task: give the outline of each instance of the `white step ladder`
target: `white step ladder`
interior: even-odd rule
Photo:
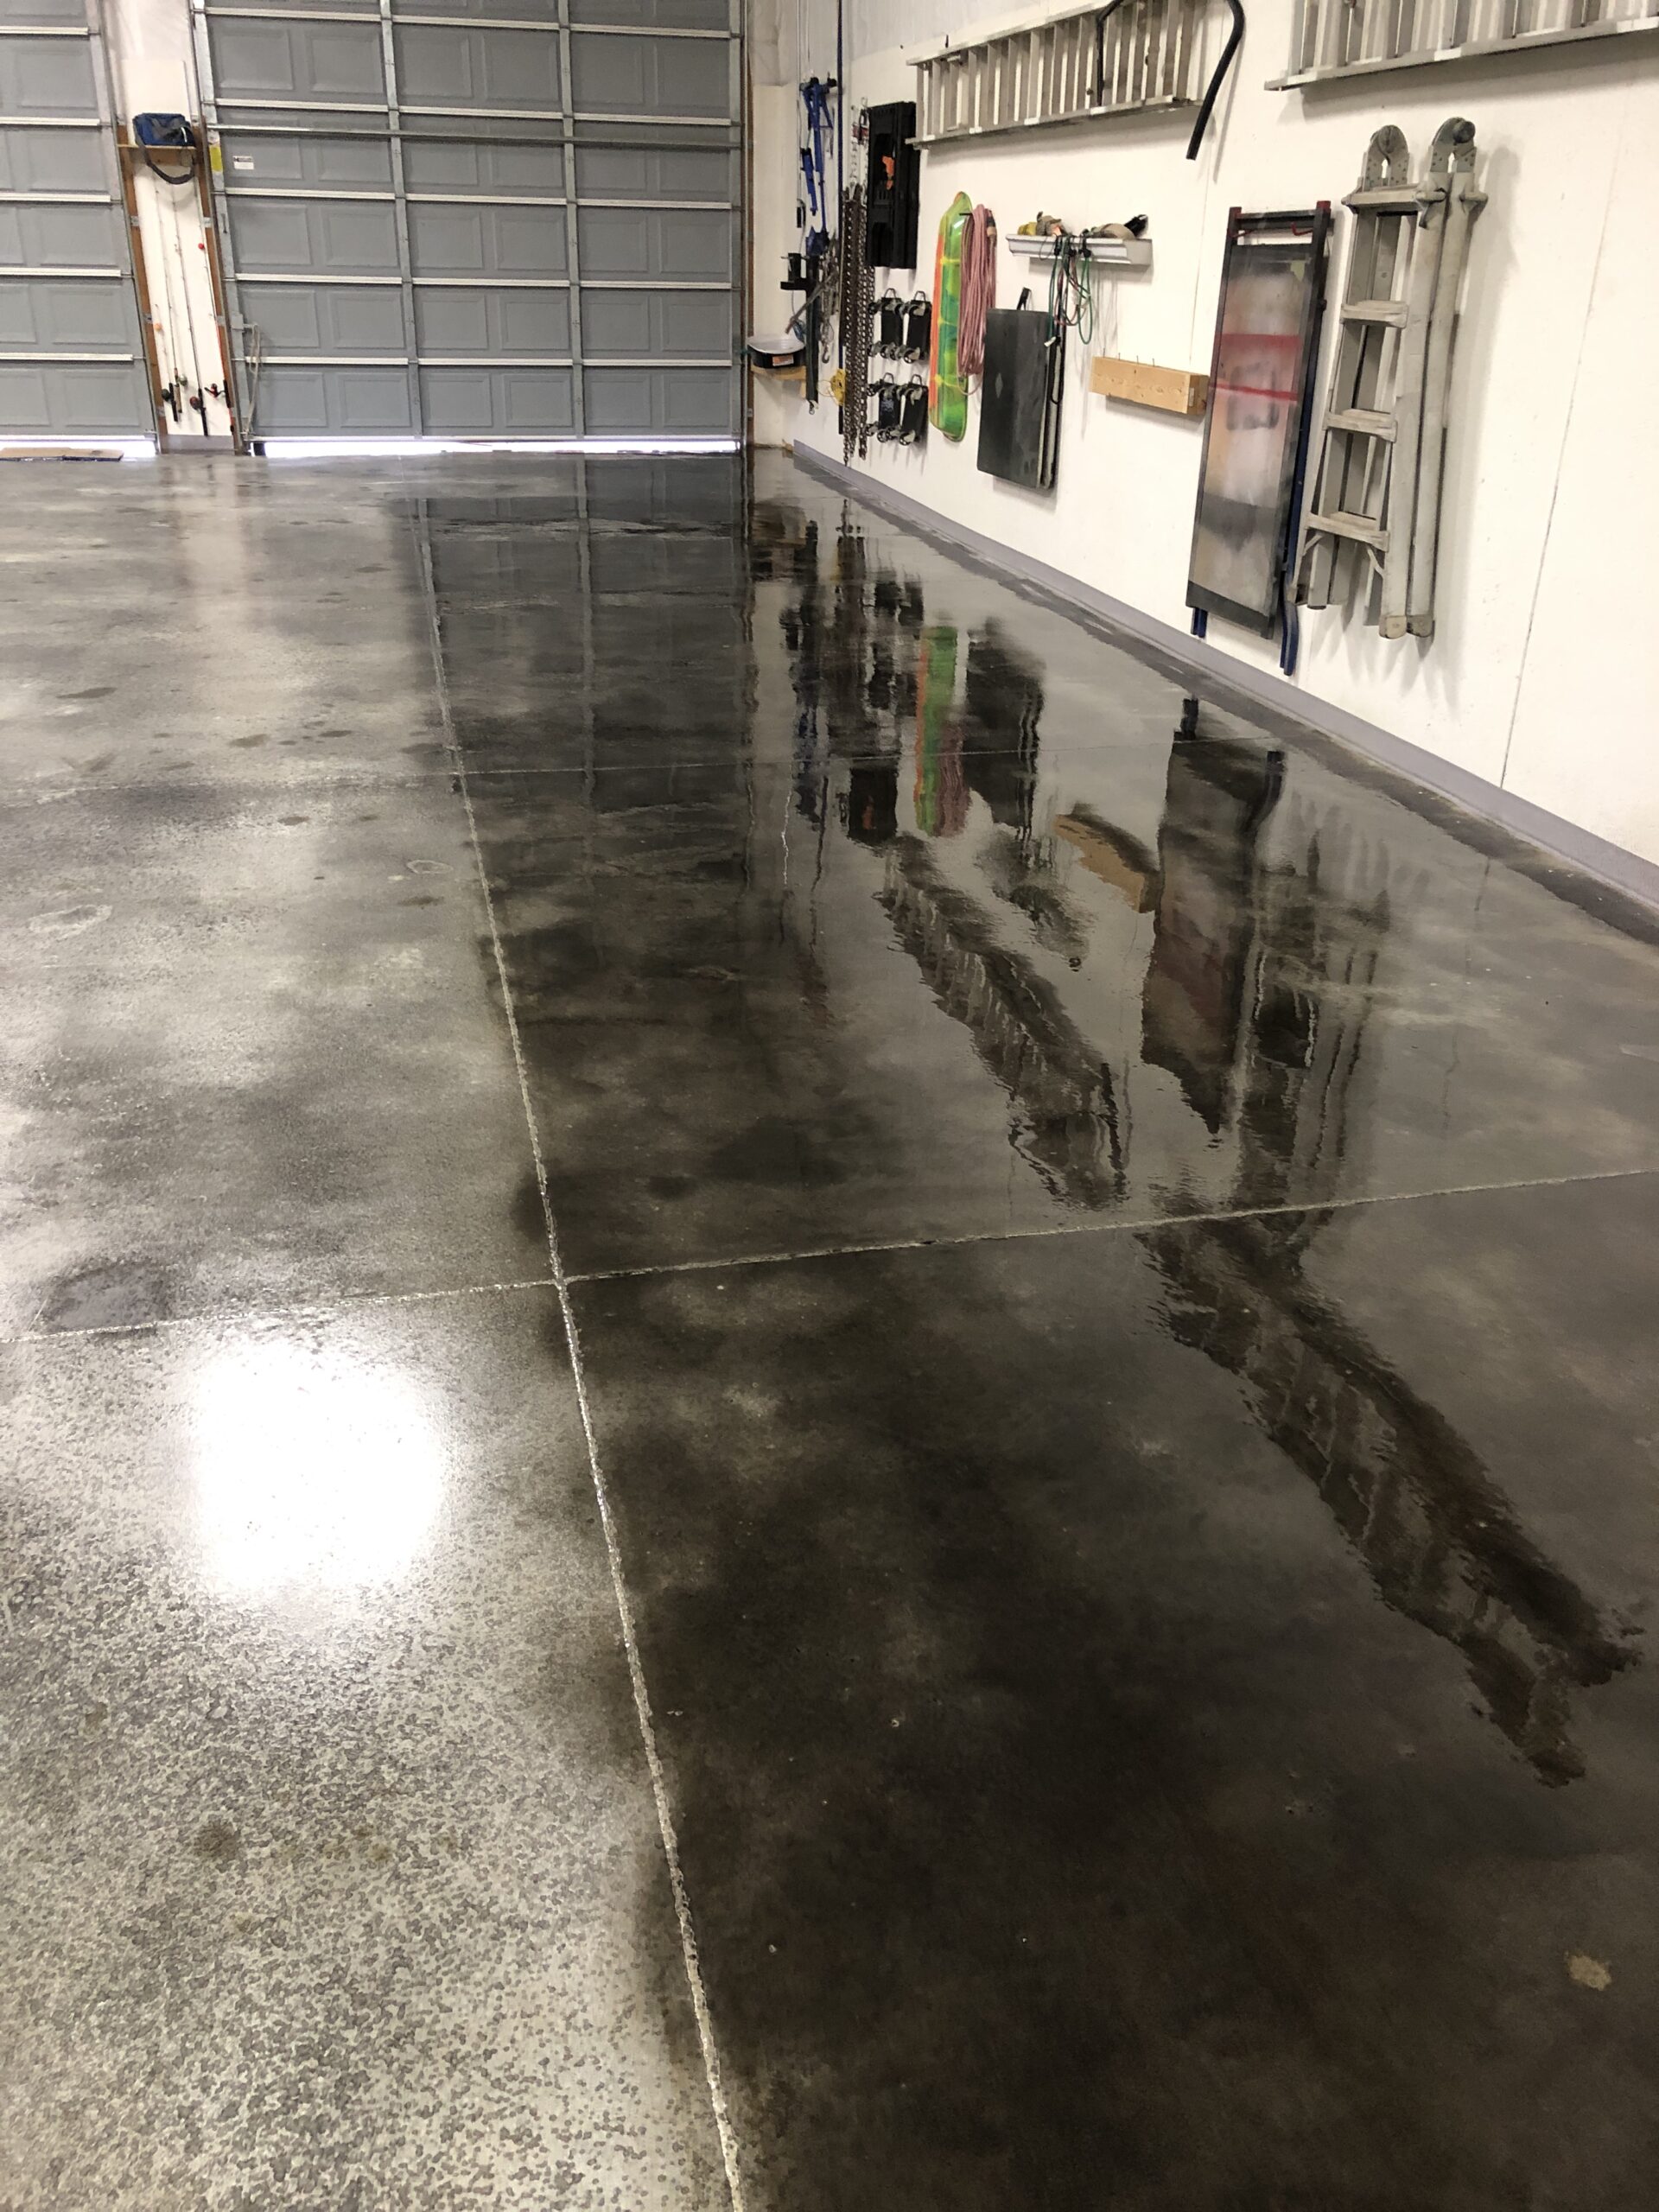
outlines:
[[[1408,145],[1398,127],[1384,125],[1370,139],[1358,188],[1344,202],[1356,216],[1313,506],[1305,524],[1296,580],[1298,601],[1317,609],[1351,597],[1357,577],[1381,576],[1378,628],[1385,638],[1433,634],[1436,551],[1452,336],[1471,225],[1486,196],[1474,183],[1474,124],[1453,117],[1437,131],[1424,179],[1410,181]]]

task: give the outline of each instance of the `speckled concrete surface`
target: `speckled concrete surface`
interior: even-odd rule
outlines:
[[[1659,2164],[1652,1511],[1659,1164],[1659,918],[1332,746],[1184,695],[1179,678],[769,461],[454,459],[29,469],[0,484],[0,2212],[1649,2212]]]
[[[57,1338],[0,1347],[7,1440],[4,1783],[0,1784],[1,2205],[270,2212],[281,2208],[686,2208],[721,2201],[718,2152],[556,1297],[547,1290]]]
[[[517,1280],[549,1272],[542,1227],[512,1212],[528,1146],[506,1027],[481,965],[487,929],[464,817],[445,777],[370,785],[125,783],[0,799],[0,923],[7,944],[8,1016],[0,1041],[6,1162],[0,1190],[0,1317],[10,1329],[137,1322],[240,1304]]]

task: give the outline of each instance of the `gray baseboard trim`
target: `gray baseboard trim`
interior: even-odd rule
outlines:
[[[1343,747],[1462,810],[1647,906],[1659,908],[1659,863],[1651,862],[1391,733],[1299,690],[1280,676],[1240,663],[1212,645],[947,518],[899,491],[825,456],[797,446],[792,454],[798,468],[877,511],[961,559],[1077,617],[1181,680],[1194,681],[1211,701],[1261,721],[1264,713],[1291,734],[1310,734]]]

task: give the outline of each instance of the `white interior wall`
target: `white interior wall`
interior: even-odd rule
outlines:
[[[194,188],[170,188],[140,166],[136,172],[140,229],[149,288],[149,302],[164,382],[177,372],[200,391],[224,379],[199,207]],[[129,127],[135,112],[180,112],[200,120],[192,48],[190,12],[185,0],[104,0],[105,21],[118,115]],[[208,435],[224,437],[230,429],[228,414],[220,404],[207,398],[203,416],[186,408],[180,423],[167,422],[174,443]]]
[[[1185,118],[1131,118],[927,151],[921,169],[924,283],[941,213],[959,188],[992,207],[1005,237],[1040,207],[1075,225],[1149,215],[1154,269],[1101,283],[1095,349],[1201,371],[1208,366],[1227,207],[1338,202],[1354,184],[1370,132],[1385,119],[1402,125],[1418,160],[1446,115],[1474,119],[1490,202],[1475,230],[1455,361],[1435,638],[1386,642],[1352,612],[1304,613],[1299,688],[1649,860],[1659,863],[1659,667],[1649,611],[1659,595],[1659,449],[1644,392],[1659,324],[1651,273],[1651,196],[1659,186],[1659,33],[1544,54],[1405,71],[1306,94],[1264,90],[1287,56],[1292,0],[1247,0],[1247,37],[1200,160],[1186,163]],[[946,517],[1173,625],[1185,628],[1185,588],[1202,426],[1089,394],[1083,347],[1073,339],[1056,492],[1036,495],[978,473],[976,415],[960,447],[932,434],[921,452],[873,445],[864,468]],[[893,29],[914,42],[1007,10],[964,0],[849,1],[849,111],[869,100],[914,97],[915,78]],[[839,459],[836,410],[776,409],[770,432]],[[1275,669],[1277,646],[1212,617],[1211,642],[1257,668]],[[998,299],[1011,305],[1031,273],[1004,245],[999,256]],[[1339,283],[1348,219],[1339,213],[1332,290]],[[811,0],[815,20],[833,24],[834,6]],[[756,290],[769,282],[757,236]]]

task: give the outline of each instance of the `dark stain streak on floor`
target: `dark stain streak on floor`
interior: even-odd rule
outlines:
[[[1646,1633],[1659,1569],[1652,1344],[1659,1274],[1659,950],[1650,914],[1323,741],[1243,720],[1088,630],[767,461],[454,460],[31,474],[0,531],[16,593],[0,616],[0,830],[12,1001],[0,1083],[10,1178],[0,1209],[0,1390],[16,1444],[5,1480],[0,2027],[11,2066],[0,2200],[7,2208],[586,2207],[762,2212],[1648,2212],[1659,2191],[1659,1693]],[[572,1314],[721,2073],[717,2124],[566,1336]],[[118,545],[146,528],[189,532],[203,603],[159,609]]]

